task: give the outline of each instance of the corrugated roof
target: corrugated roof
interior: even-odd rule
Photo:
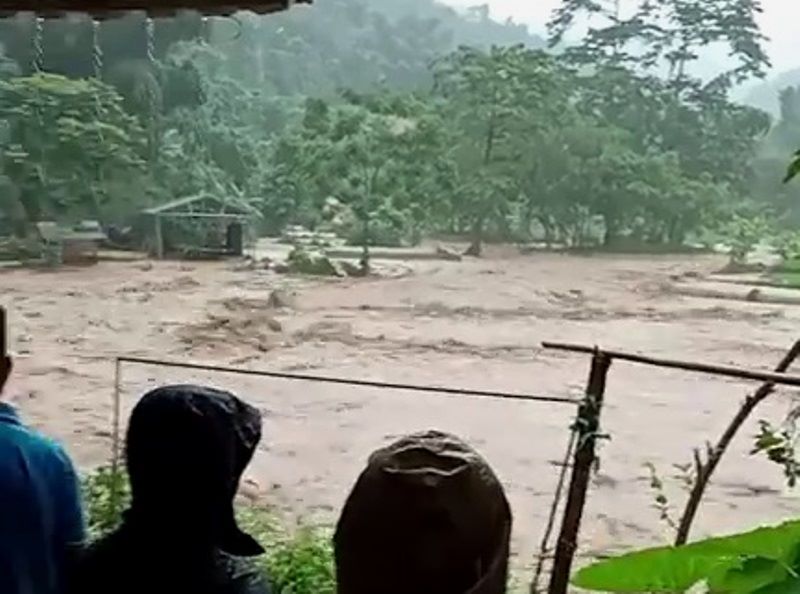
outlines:
[[[213,195],[207,194],[202,194],[180,198],[142,211],[148,215],[164,214],[168,215],[170,211],[174,211],[197,202],[209,200],[228,210],[228,212],[222,212],[219,214],[228,214],[253,215],[259,214],[250,205],[236,200],[223,200]],[[208,214],[214,214],[213,212]]]
[[[75,241],[90,241],[97,242],[105,240],[107,237],[101,228],[93,229],[80,228],[76,229],[62,228],[57,223],[50,221],[36,222],[36,227],[41,239],[46,242]]]
[[[262,14],[285,10],[295,4],[310,4],[312,0],[228,0],[0,0],[0,15],[7,15],[22,12],[34,12],[38,15],[47,18],[58,18],[67,13],[86,13],[97,19],[111,18],[121,13],[133,11],[145,11],[152,17],[169,16],[185,10],[193,10],[205,15],[226,16],[241,10],[247,10]]]

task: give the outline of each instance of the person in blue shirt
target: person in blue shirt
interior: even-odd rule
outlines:
[[[79,483],[72,462],[59,445],[24,425],[13,407],[2,400],[3,390],[12,370],[12,359],[0,353],[0,594],[61,594],[67,587],[67,573],[75,555],[79,554],[85,538],[84,518],[81,505]]]

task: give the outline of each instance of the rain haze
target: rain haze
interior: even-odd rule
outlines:
[[[800,18],[800,3],[795,0],[762,0],[763,12],[760,21],[764,34],[770,38],[768,46],[773,65],[773,70],[778,72],[794,68],[800,67],[800,60],[797,43]],[[528,24],[532,31],[543,36],[546,34],[546,24],[554,8],[559,5],[558,0],[489,0],[488,4],[494,17],[500,19],[512,18],[518,22]],[[446,4],[458,7],[468,7],[481,3],[468,0],[445,0]]]
[[[119,523],[126,492],[110,471],[132,410],[144,393],[164,384],[204,384],[233,392],[259,410],[264,430],[236,499],[269,551],[260,567],[274,576],[273,592],[336,593],[328,536],[370,454],[410,433],[434,429],[458,435],[483,454],[502,483],[513,511],[511,594],[546,591],[544,583],[528,588],[539,559],[547,579],[556,541],[580,566],[615,553],[678,541],[677,523],[693,541],[799,517],[800,411],[798,392],[769,385],[763,401],[745,398],[756,389],[747,370],[772,370],[795,350],[800,323],[800,0],[742,0],[657,0],[681,15],[663,27],[664,12],[640,10],[641,28],[592,23],[601,32],[588,36],[584,2],[565,3],[576,19],[563,38],[575,52],[542,48],[554,0],[481,0],[240,0],[277,10],[206,17],[192,11],[39,18],[30,12],[0,19],[0,307],[6,308],[13,373],[2,397],[17,409],[22,422],[61,442],[86,481],[89,519],[97,538]],[[577,536],[541,543],[548,526],[562,526],[563,488],[574,479],[572,492],[588,494]],[[595,430],[596,394],[585,386],[596,346],[618,356],[608,374],[599,431]],[[452,463],[431,485],[462,474]],[[646,5],[644,0],[620,0],[622,12]],[[463,567],[504,566],[470,558]],[[191,500],[190,486],[169,501]],[[174,542],[157,534],[143,542]]]

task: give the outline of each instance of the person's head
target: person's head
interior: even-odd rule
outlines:
[[[7,355],[0,355],[0,396],[2,395],[7,381],[11,373],[13,365],[11,357]]]
[[[259,412],[228,392],[194,385],[179,385],[159,388],[147,393],[135,406],[130,418],[126,439],[126,458],[132,493],[132,503],[128,515],[129,521],[147,524],[156,528],[172,540],[184,538],[190,544],[215,547],[234,555],[256,555],[264,552],[254,539],[240,530],[235,521],[233,503],[241,476],[252,457],[261,436],[261,418]]]
[[[489,466],[470,446],[454,436],[433,431],[411,435],[374,453],[349,495],[337,525],[334,541],[338,594],[400,594],[409,592],[447,594],[498,594],[505,591],[508,565],[511,518],[510,508],[501,485]]]
[[[0,305],[0,396],[1,396],[12,369],[12,359],[7,353],[7,332],[6,311],[4,307]]]

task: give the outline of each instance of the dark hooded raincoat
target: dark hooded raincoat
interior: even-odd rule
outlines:
[[[502,485],[489,466],[477,452],[457,437],[435,430],[407,436],[373,454],[348,497],[338,523],[334,540],[338,594],[503,594],[506,588],[512,516]]]
[[[127,432],[126,459],[132,493],[132,502],[120,528],[88,549],[77,569],[72,594],[265,594],[269,592],[264,577],[242,558],[262,554],[263,550],[255,540],[238,528],[234,515],[234,499],[242,473],[250,461],[261,436],[261,420],[259,412],[229,393],[199,386],[169,386],[154,390],[143,397],[133,410]]]

